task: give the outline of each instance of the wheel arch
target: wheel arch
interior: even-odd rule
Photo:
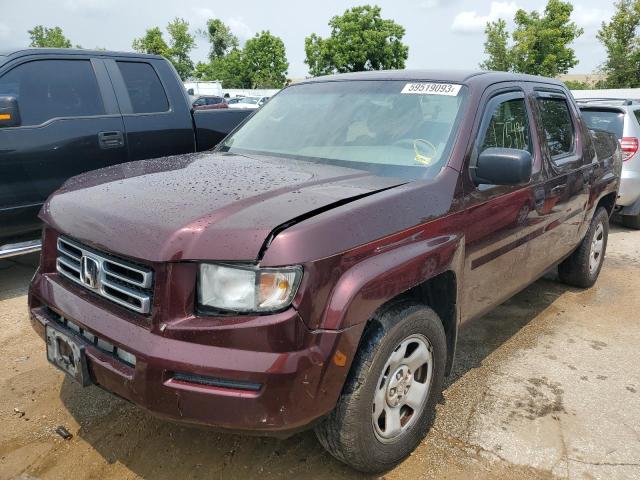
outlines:
[[[464,237],[450,235],[408,245],[370,258],[356,265],[343,275],[334,288],[331,295],[320,328],[333,329],[347,328],[356,324],[366,323],[362,338],[366,337],[366,330],[375,327],[376,316],[400,300],[412,300],[432,308],[439,317],[443,325],[447,341],[447,358],[446,373],[449,374],[453,366],[460,316],[459,308],[460,280],[464,259]]]
[[[596,205],[595,213],[599,207],[605,208],[610,216],[613,214],[615,205],[616,204],[617,194],[616,192],[611,192],[602,196],[598,201]]]

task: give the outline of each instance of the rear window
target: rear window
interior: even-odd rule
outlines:
[[[130,99],[133,110],[133,113],[157,113],[169,111],[169,104],[163,87],[155,71],[151,65],[147,63],[137,62],[119,62],[117,64],[123,77]]]
[[[582,109],[582,115],[589,128],[592,129],[604,130],[615,134],[618,139],[621,139],[623,135],[624,117],[624,113],[618,111],[590,109]]]

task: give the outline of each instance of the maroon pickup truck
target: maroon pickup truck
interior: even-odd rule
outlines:
[[[119,165],[75,177],[49,198],[40,215],[45,224],[41,265],[30,286],[29,305],[33,327],[45,340],[49,360],[84,385],[98,385],[165,418],[241,432],[286,435],[313,426],[322,445],[338,459],[362,471],[382,471],[396,465],[420,443],[453,362],[459,329],[520,291],[558,263],[560,281],[587,288],[597,280],[605,255],[609,221],[619,187],[621,152],[612,134],[587,130],[571,95],[562,83],[545,78],[490,72],[395,71],[337,75],[310,80],[285,88],[213,151]]]

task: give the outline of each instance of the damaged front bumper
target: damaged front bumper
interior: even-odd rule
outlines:
[[[34,328],[44,339],[46,325],[56,328],[84,347],[89,375],[93,383],[146,409],[156,415],[179,421],[241,432],[286,435],[305,428],[334,408],[343,386],[364,325],[360,325],[341,331],[313,331],[302,329],[301,348],[294,351],[281,351],[281,336],[277,330],[281,322],[303,322],[294,308],[280,313],[272,319],[263,316],[265,324],[273,323],[260,333],[267,336],[266,345],[273,338],[273,351],[251,351],[234,347],[232,343],[224,346],[203,344],[164,336],[121,318],[116,311],[103,308],[90,296],[77,292],[56,275],[37,273],[31,285],[29,296],[30,319]]]

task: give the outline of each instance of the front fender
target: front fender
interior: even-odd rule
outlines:
[[[332,290],[321,320],[321,328],[330,329],[342,329],[365,322],[372,317],[376,310],[385,303],[412,288],[446,271],[452,270],[458,277],[462,270],[464,243],[462,235],[442,235],[428,239],[400,245],[388,245],[375,248],[375,254],[358,263],[342,274]]]

